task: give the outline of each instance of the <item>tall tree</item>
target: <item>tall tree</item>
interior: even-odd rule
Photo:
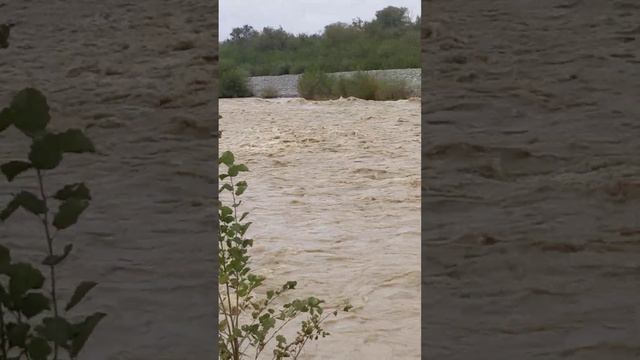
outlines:
[[[385,8],[376,12],[376,17],[374,22],[378,24],[382,29],[397,28],[410,24],[411,20],[408,14],[408,9],[405,7],[399,7],[389,6]]]
[[[233,28],[230,34],[230,37],[231,41],[240,41],[249,39],[257,36],[260,34],[253,27],[248,25],[245,25],[242,27]]]

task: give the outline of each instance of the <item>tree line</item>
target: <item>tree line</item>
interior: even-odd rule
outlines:
[[[251,76],[294,74],[299,74],[309,70],[328,72],[406,68],[420,68],[420,17],[410,18],[407,8],[390,6],[376,12],[374,20],[367,21],[357,18],[350,24],[339,22],[327,25],[321,34],[302,34],[294,35],[281,28],[266,27],[259,31],[248,25],[234,28],[230,34],[230,38],[220,44],[220,70],[241,70]]]

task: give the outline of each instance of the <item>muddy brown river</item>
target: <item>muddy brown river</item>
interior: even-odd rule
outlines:
[[[289,280],[298,280],[300,296],[316,295],[331,304],[348,298],[355,307],[352,311],[328,322],[327,329],[332,335],[313,344],[305,351],[304,359],[420,359],[420,343],[420,104],[419,99],[383,102],[348,99],[320,102],[298,99],[249,99],[220,99],[221,151],[232,149],[238,162],[245,162],[251,171],[245,175],[249,187],[244,196],[244,210],[250,211],[251,235],[255,240],[254,255],[255,267],[268,277],[271,287]]]

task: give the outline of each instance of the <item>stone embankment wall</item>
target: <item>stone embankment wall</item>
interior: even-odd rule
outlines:
[[[279,76],[258,76],[249,78],[249,86],[255,95],[259,96],[265,88],[273,88],[277,90],[279,97],[298,97],[297,84],[299,75],[281,75]],[[406,81],[414,96],[420,96],[421,82],[421,69],[417,68],[415,69],[397,69],[364,71],[382,79],[395,80],[402,80]],[[333,75],[348,76],[356,72],[338,72]]]

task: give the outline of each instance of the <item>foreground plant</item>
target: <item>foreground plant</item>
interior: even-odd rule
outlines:
[[[0,244],[0,359],[58,360],[60,349],[65,349],[71,359],[77,359],[79,353],[96,326],[106,314],[98,312],[80,319],[69,319],[69,313],[97,283],[89,281],[81,282],[63,307],[58,292],[56,270],[72,251],[74,245],[67,243],[60,252],[56,247],[58,233],[75,224],[81,214],[88,206],[91,198],[89,190],[84,183],[75,183],[64,186],[51,196],[46,193],[44,180],[46,172],[57,168],[66,153],[95,153],[94,146],[81,130],[72,129],[59,133],[50,132],[47,127],[50,120],[49,109],[45,96],[36,89],[28,88],[19,92],[13,99],[10,105],[0,112],[0,133],[12,125],[32,140],[27,160],[14,160],[1,165],[0,169],[10,183],[23,172],[34,171],[37,179],[37,193],[25,190],[18,192],[0,213],[0,220],[4,222],[20,208],[34,215],[39,221],[43,229],[46,253],[40,265],[48,269],[49,290],[44,289],[45,277],[37,266],[22,262],[14,262],[11,258],[10,250]],[[59,204],[55,215],[51,212],[53,200]]]
[[[227,194],[231,200],[230,207],[220,203],[218,216],[220,222],[219,239],[219,297],[218,301],[220,317],[219,324],[219,359],[223,360],[258,359],[273,341],[272,359],[279,360],[286,358],[297,359],[307,343],[329,335],[322,326],[324,321],[331,316],[337,316],[339,310],[324,311],[324,301],[314,297],[298,299],[276,306],[284,295],[295,289],[296,281],[289,281],[279,288],[269,290],[262,296],[255,294],[265,281],[265,277],[255,274],[250,267],[250,256],[247,251],[253,246],[253,240],[244,236],[252,222],[243,222],[249,213],[237,213],[241,202],[238,198],[247,188],[247,181],[235,181],[239,173],[249,171],[245,164],[235,164],[234,155],[230,152],[224,152],[218,162],[226,166],[226,171],[219,175],[220,180],[224,182],[218,192]],[[287,339],[282,333],[287,325],[303,316],[299,329],[293,339]],[[351,308],[348,303],[339,308],[347,313]]]

